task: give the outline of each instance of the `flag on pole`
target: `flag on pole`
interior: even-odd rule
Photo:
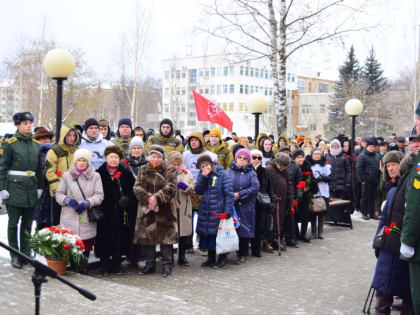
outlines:
[[[198,121],[208,121],[219,125],[231,131],[233,123],[231,120],[223,110],[213,103],[194,91],[193,92],[194,100],[197,116]]]

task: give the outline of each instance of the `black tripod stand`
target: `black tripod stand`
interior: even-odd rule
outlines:
[[[35,313],[36,315],[40,314],[40,306],[41,288],[42,284],[49,281],[45,277],[49,276],[58,280],[64,283],[74,289],[87,298],[91,300],[96,300],[96,296],[92,293],[82,288],[81,288],[57,274],[57,272],[40,262],[23,254],[17,250],[7,245],[0,241],[0,246],[4,248],[18,256],[22,260],[30,264],[35,268],[35,270],[32,276],[32,281],[34,285],[35,293]]]

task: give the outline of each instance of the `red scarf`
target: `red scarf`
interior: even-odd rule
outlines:
[[[118,166],[116,167],[112,167],[107,164],[106,165],[107,169],[111,176],[113,176],[116,172],[118,170]]]

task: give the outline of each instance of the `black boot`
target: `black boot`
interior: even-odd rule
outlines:
[[[227,263],[227,255],[229,254],[219,254],[217,262],[215,266],[214,267],[214,268],[219,269],[224,267]]]
[[[186,249],[187,245],[187,238],[185,237],[180,237],[178,249],[178,265],[190,266],[189,265],[189,263],[185,256]]]
[[[86,258],[87,259],[83,261],[79,267],[78,273],[85,275],[89,275],[89,266],[88,262],[90,253],[89,251],[85,251],[83,254]]]
[[[22,269],[23,267],[23,265],[20,260],[16,257],[11,259],[11,263],[12,267],[16,268],[17,269]]]
[[[145,268],[137,274],[142,275],[151,274],[155,272],[155,264],[147,262]]]
[[[115,256],[117,257],[112,257],[112,267],[111,272],[117,274],[123,274],[122,270],[121,269],[121,257],[119,256]]]
[[[216,251],[214,250],[208,250],[208,256],[206,261],[201,264],[202,267],[212,267],[216,262]]]
[[[163,264],[162,267],[162,271],[161,273],[162,277],[168,277],[171,273],[171,265],[169,264]]]
[[[109,276],[111,273],[111,262],[109,257],[104,257],[106,258],[100,258],[101,270],[101,274],[105,276]]]

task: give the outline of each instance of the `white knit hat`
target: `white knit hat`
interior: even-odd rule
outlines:
[[[132,148],[134,146],[140,146],[143,150],[144,148],[144,144],[141,137],[137,136],[136,136],[132,138],[130,143],[129,150],[130,152]]]
[[[75,151],[73,159],[75,164],[76,162],[79,158],[83,158],[87,160],[90,166],[92,155],[91,151],[87,150],[89,149],[80,148]]]

